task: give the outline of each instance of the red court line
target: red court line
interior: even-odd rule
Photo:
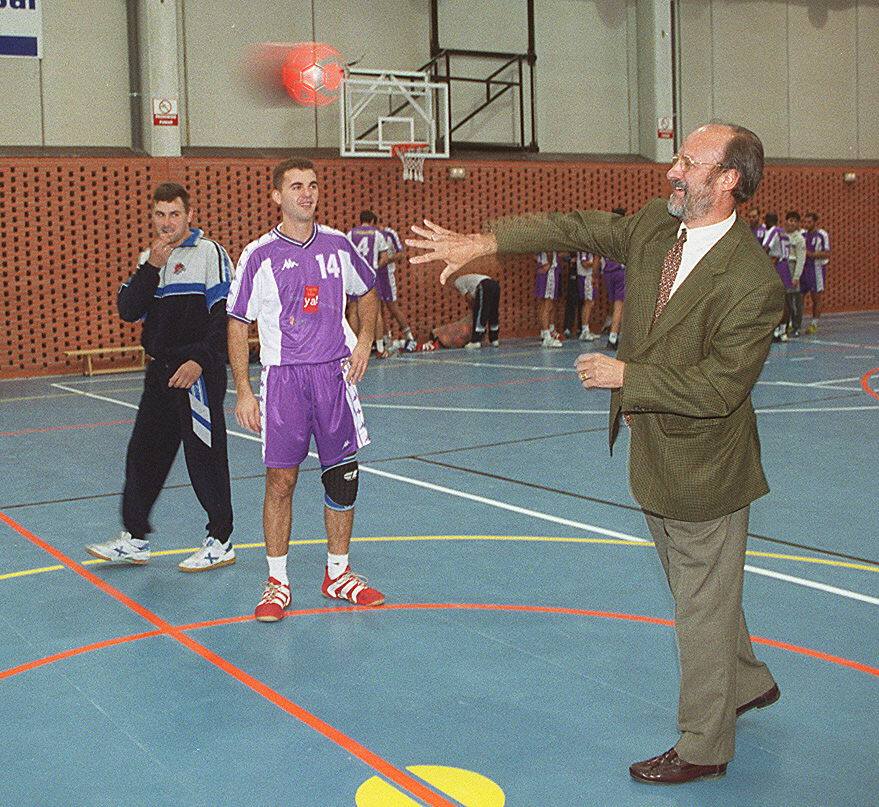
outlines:
[[[870,370],[862,376],[860,383],[864,391],[869,395],[879,401],[879,394],[869,385],[869,379],[874,375],[879,374],[879,367]]]
[[[117,420],[101,422],[77,424],[71,424],[48,427],[33,428],[29,428],[13,431],[0,432],[0,437],[6,437],[23,436],[38,433],[46,433],[55,431],[87,429],[107,426],[126,425],[130,425],[134,423],[134,419]]]
[[[111,597],[122,603],[170,637],[266,699],[273,704],[324,736],[363,762],[374,770],[432,807],[457,807],[419,781],[332,726],[272,689],[265,684],[183,633],[181,629],[172,625],[58,550],[0,511],[0,519],[25,538]]]
[[[642,615],[560,607],[528,605],[472,603],[399,603],[385,605],[380,608],[368,608],[344,606],[289,610],[284,613],[289,617],[319,616],[343,613],[378,614],[394,611],[430,611],[453,610],[538,613],[593,617],[651,624],[673,628],[675,622],[667,619]],[[879,669],[853,660],[794,644],[752,635],[751,641],[835,664],[879,677]],[[0,680],[39,666],[103,647],[150,637],[162,633],[158,631],[117,638],[57,654],[0,672]],[[177,630],[183,632],[246,622],[255,620],[253,615],[242,615],[175,626]]]
[[[469,384],[418,389],[414,390],[400,391],[359,396],[361,400],[369,400],[432,394],[473,390],[534,383],[540,383],[550,381],[571,380],[564,376],[557,375],[549,377],[535,377],[520,379],[513,379],[497,382],[478,384]]]

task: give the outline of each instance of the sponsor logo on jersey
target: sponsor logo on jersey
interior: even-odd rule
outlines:
[[[179,262],[177,263],[176,263],[173,269],[173,273],[175,274],[179,274],[180,272],[184,271],[185,267],[184,263]]]
[[[318,312],[319,292],[319,286],[310,285],[306,285],[304,289],[303,311],[309,313]]]

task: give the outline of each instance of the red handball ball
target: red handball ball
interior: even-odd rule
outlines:
[[[283,86],[288,95],[298,104],[305,106],[325,106],[336,100],[341,82],[344,75],[344,62],[340,53],[330,46],[322,43],[309,42],[297,44],[291,47],[282,65],[281,76]]]

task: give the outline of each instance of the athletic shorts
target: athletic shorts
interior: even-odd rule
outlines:
[[[779,260],[776,264],[775,268],[786,290],[789,290],[793,288],[793,282],[788,261],[784,260]]]
[[[369,443],[369,439],[356,387],[344,379],[350,363],[347,358],[325,363],[263,367],[261,382],[261,411],[263,460],[266,467],[287,468],[299,466],[308,454],[311,437],[314,436],[321,465],[327,466],[336,464]]]
[[[607,298],[609,302],[625,301],[625,270],[617,269],[603,274],[603,276],[607,292]]]
[[[560,286],[560,267],[550,268],[546,273],[537,272],[535,282],[535,297],[538,299],[545,299],[556,300],[559,298]]]
[[[806,292],[819,293],[824,292],[826,279],[824,267],[807,266],[802,273],[800,280],[800,292]]]
[[[592,271],[590,270],[587,275],[578,275],[577,277],[578,297],[581,302],[593,300],[593,294]]]
[[[382,302],[395,302],[397,299],[397,292],[394,274],[394,270],[390,270],[386,267],[380,267],[376,273],[376,287],[379,298]]]

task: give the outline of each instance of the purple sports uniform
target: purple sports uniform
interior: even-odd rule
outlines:
[[[751,229],[755,237],[760,244],[763,246],[767,228],[762,222],[751,228]]]
[[[786,231],[781,226],[775,226],[767,230],[763,245],[770,257],[776,259],[775,268],[786,289],[793,289],[793,282],[789,263],[790,253],[790,239]]]
[[[608,302],[625,301],[625,265],[619,263],[609,258],[603,257],[601,263],[601,271],[605,284],[607,292]]]
[[[375,285],[374,272],[344,233],[316,223],[309,239],[302,243],[283,234],[278,227],[246,246],[238,263],[227,302],[227,314],[244,322],[258,321],[262,370],[261,403],[263,458],[266,467],[296,467],[307,457],[310,437],[314,435],[322,466],[331,466],[350,456],[369,442],[355,385],[345,381],[349,357],[357,339],[344,317],[346,295],[363,296]]]
[[[359,253],[373,269],[376,274],[376,288],[379,298],[384,302],[392,302],[396,300],[396,287],[393,272],[388,270],[388,266],[378,268],[378,263],[381,253],[391,249],[383,233],[371,224],[361,224],[348,232],[348,237]]]
[[[593,300],[593,272],[591,264],[594,259],[593,254],[588,252],[576,252],[576,260],[578,297],[581,302]]]
[[[828,262],[828,258],[814,258],[806,257],[803,273],[799,283],[801,292],[821,293],[825,290],[826,284],[825,268]],[[806,244],[806,252],[830,252],[830,242],[828,233],[822,229],[816,229],[812,231],[804,230],[803,234]]]
[[[538,267],[549,264],[549,269],[545,272],[537,271],[535,281],[535,298],[542,299],[558,300],[560,288],[560,262],[556,252],[548,253],[542,252],[537,255],[537,263]]]

